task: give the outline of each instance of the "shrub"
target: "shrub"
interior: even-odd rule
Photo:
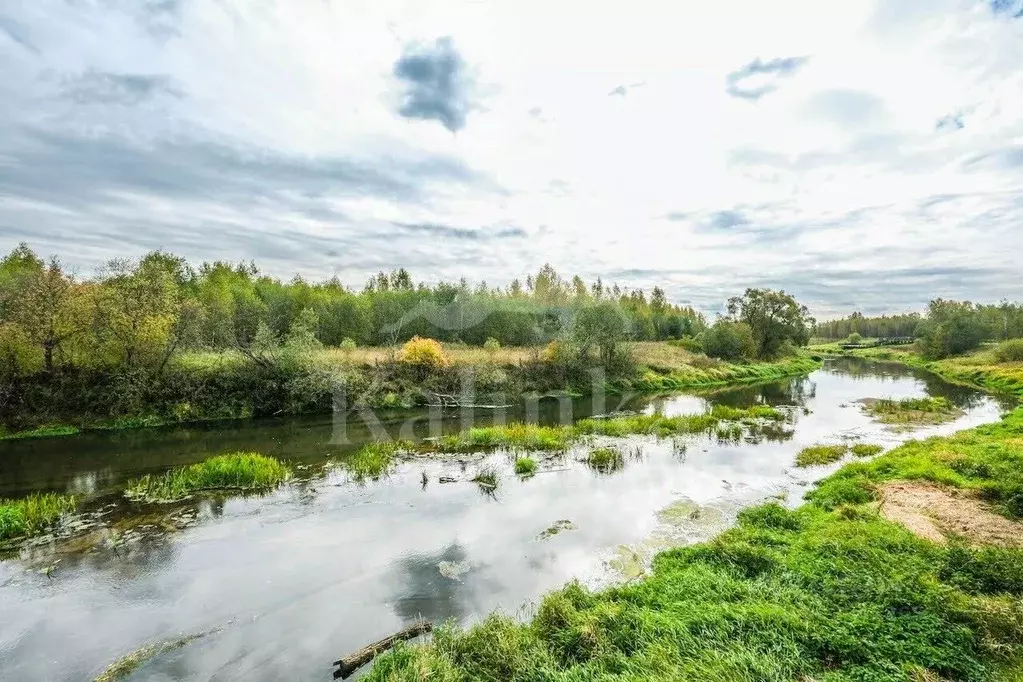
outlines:
[[[845,342],[851,344],[858,344],[862,343],[863,338],[858,332],[853,332],[846,338]]]
[[[490,337],[486,339],[483,345],[484,350],[492,357],[494,356],[501,347],[500,343],[496,338]]]
[[[720,320],[700,335],[699,342],[707,356],[733,361],[751,358],[756,354],[756,344],[750,327],[746,324]]]
[[[685,336],[677,340],[671,342],[671,344],[693,353],[704,353],[704,348],[700,341],[694,337],[690,336]]]
[[[448,366],[449,361],[440,343],[433,339],[415,336],[406,343],[398,354],[398,360],[401,364],[425,370],[436,370]]]
[[[998,363],[1023,362],[1023,339],[1012,339],[1001,342],[994,350],[994,355]]]
[[[350,355],[357,348],[357,344],[351,337],[346,337],[341,341],[340,346],[341,350],[345,352],[346,355]]]

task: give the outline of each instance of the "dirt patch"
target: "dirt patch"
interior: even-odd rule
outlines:
[[[1013,521],[997,514],[968,491],[951,488],[945,488],[925,482],[903,482],[889,482],[881,486],[882,500],[880,511],[885,518],[902,524],[915,534],[935,542],[944,543],[951,537],[960,537],[973,544],[987,544],[1011,547],[1023,547],[1023,522]]]

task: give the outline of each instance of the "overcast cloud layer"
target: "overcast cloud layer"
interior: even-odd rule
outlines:
[[[377,270],[405,266],[418,278],[508,281],[550,262],[561,272],[667,290],[671,298],[712,310],[747,285],[792,290],[820,316],[920,307],[932,296],[993,300],[1023,296],[1023,0],[882,0],[878,2],[574,3],[515,1],[13,0],[0,8],[0,251],[23,241],[88,275],[105,259],[164,248],[194,260],[252,260],[275,276],[338,277],[356,286]]]

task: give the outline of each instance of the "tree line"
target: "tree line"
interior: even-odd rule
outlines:
[[[204,263],[194,268],[182,258],[157,250],[137,260],[112,260],[93,278],[77,278],[55,258],[45,261],[23,243],[0,260],[0,349],[7,371],[22,374],[66,368],[111,369],[160,368],[179,350],[248,349],[259,338],[285,339],[296,327],[310,332],[321,345],[395,345],[416,336],[480,346],[491,338],[503,345],[525,346],[544,343],[561,335],[579,310],[598,304],[613,304],[622,313],[629,337],[636,340],[673,339],[696,335],[707,326],[703,316],[691,307],[670,303],[662,289],[655,287],[649,295],[639,289],[627,290],[599,279],[587,285],[580,277],[564,278],[548,264],[522,282],[516,279],[504,288],[465,282],[416,283],[404,268],[372,277],[360,291],[347,287],[337,277],[314,283],[298,277],[286,282],[260,272],[254,263]]]
[[[924,315],[912,314],[875,317],[864,317],[860,312],[842,319],[818,323],[814,331],[815,336],[827,339],[843,339],[854,335],[871,338],[902,336],[911,336],[918,339],[920,351],[927,357],[937,359],[967,352],[979,347],[983,342],[1023,338],[1023,304],[1003,301],[997,304],[979,304],[968,301],[952,301],[939,298],[931,301]]]

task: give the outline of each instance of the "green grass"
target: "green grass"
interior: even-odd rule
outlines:
[[[648,369],[636,380],[622,380],[614,387],[623,390],[630,390],[648,392],[668,392],[686,389],[767,382],[811,372],[820,367],[821,362],[805,354],[769,362],[742,364],[734,364],[709,360],[705,367],[698,364],[661,367]]]
[[[69,425],[47,425],[28,430],[9,432],[0,426],[0,440],[7,440],[30,439],[71,436],[80,433],[80,428]]]
[[[130,482],[125,489],[126,496],[132,499],[155,502],[164,502],[182,499],[203,491],[229,490],[264,490],[273,488],[289,478],[292,472],[288,466],[273,458],[258,454],[240,452],[215,456],[202,462],[171,470],[161,475],[148,475]]]
[[[480,486],[491,491],[495,490],[499,484],[499,476],[497,470],[490,466],[483,466],[478,469],[476,474],[471,480]]]
[[[14,499],[0,499],[0,540],[5,540],[34,535],[44,532],[55,524],[62,516],[73,512],[76,507],[75,498],[71,495],[50,493],[34,494],[24,498]]]
[[[535,473],[537,466],[537,462],[532,458],[523,456],[516,459],[514,465],[514,469],[515,473],[521,476],[530,476]]]
[[[741,512],[737,526],[707,543],[667,551],[656,557],[650,577],[601,591],[591,591],[575,583],[545,596],[528,622],[494,614],[466,631],[444,626],[427,645],[401,645],[378,659],[365,679],[369,682],[465,682],[484,680],[564,682],[638,680],[881,682],[941,680],[1023,680],[1023,550],[936,545],[916,537],[903,527],[881,518],[870,504],[873,483],[886,478],[927,478],[989,491],[992,501],[1023,497],[1023,429],[1023,409],[998,423],[945,438],[909,443],[869,461],[852,462],[822,482],[801,509],[791,511],[773,502]]]
[[[857,457],[871,457],[880,454],[884,449],[883,445],[863,443],[853,444],[850,450],[853,455]]]
[[[963,414],[949,400],[943,397],[926,397],[922,398],[910,398],[898,400],[888,399],[881,399],[864,401],[864,410],[880,422],[886,424],[937,424],[952,420]]]
[[[499,449],[543,451],[564,451],[570,444],[572,433],[570,427],[558,426],[545,426],[523,423],[514,423],[503,426],[475,427],[463,432],[442,437],[436,444],[437,451],[450,453],[477,452]]]
[[[847,454],[850,449],[848,445],[842,444],[818,444],[804,448],[797,454],[796,461],[796,466],[803,467],[829,464],[839,460]]]
[[[617,437],[629,435],[652,435],[662,438],[686,434],[708,432],[723,421],[740,422],[750,425],[765,421],[785,420],[785,414],[767,405],[756,405],[749,408],[736,408],[716,405],[708,413],[668,417],[661,415],[634,415],[611,418],[591,418],[580,420],[574,425],[548,426],[520,423],[498,426],[476,427],[440,438],[433,447],[436,451],[447,453],[482,452],[497,449],[520,451],[564,451],[585,437],[597,435]]]
[[[354,453],[337,459],[337,463],[343,468],[348,471],[355,480],[360,481],[368,479],[375,480],[389,472],[393,464],[395,456],[402,452],[410,451],[413,446],[411,442],[405,441],[371,442]]]
[[[624,456],[621,450],[615,447],[597,447],[590,451],[585,461],[587,465],[596,471],[603,473],[610,473],[621,469],[624,465]]]

